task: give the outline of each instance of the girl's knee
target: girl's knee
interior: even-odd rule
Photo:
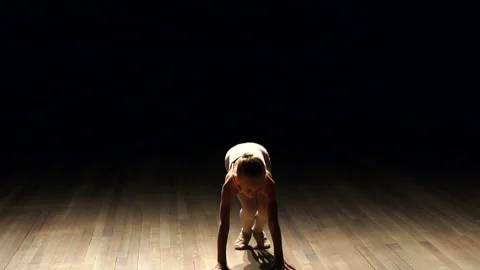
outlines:
[[[258,214],[256,215],[263,217],[264,217],[268,216],[268,212],[266,211],[268,211],[266,207],[261,207],[261,205],[258,209]]]
[[[256,216],[257,212],[257,209],[253,208],[242,208],[240,211],[240,213],[241,215],[253,217]]]

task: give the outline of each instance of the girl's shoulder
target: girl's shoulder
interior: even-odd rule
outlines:
[[[234,173],[230,171],[228,172],[227,173],[225,177],[225,184],[228,180],[229,181],[233,180],[234,176]]]
[[[263,192],[267,197],[268,198],[272,198],[276,197],[276,184],[270,172],[268,170],[267,172],[267,177],[266,177],[264,185]]]
[[[226,177],[225,175],[225,180],[222,187],[223,192],[227,193],[226,194],[226,197],[232,198],[238,194],[238,189],[235,183],[234,182],[233,173],[227,173]]]

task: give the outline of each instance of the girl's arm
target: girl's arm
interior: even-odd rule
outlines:
[[[267,199],[268,211],[268,223],[274,247],[274,255],[276,263],[282,265],[284,261],[281,232],[279,224],[278,215],[278,207],[276,189],[276,185],[269,173],[265,186],[265,194]]]
[[[234,197],[237,195],[237,191],[231,180],[231,176],[227,174],[226,180],[222,188],[221,195],[219,214],[219,225],[217,243],[217,257],[218,263],[222,265],[223,267],[227,267],[226,246],[228,238],[230,219],[231,202],[232,202]]]

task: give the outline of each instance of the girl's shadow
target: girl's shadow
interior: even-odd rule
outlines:
[[[251,264],[244,266],[243,270],[252,270],[256,269],[267,270],[271,268],[271,267],[274,263],[274,256],[270,253],[264,250],[256,249],[251,248],[253,249],[250,249],[246,250],[248,260]]]

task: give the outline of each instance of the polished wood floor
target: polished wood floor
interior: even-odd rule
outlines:
[[[134,165],[127,163],[122,166],[117,165],[93,164],[81,169],[75,169],[56,164],[38,171],[21,170],[2,179],[0,195],[0,269],[211,269],[215,262],[216,246],[218,197],[223,176],[222,163],[207,170],[180,165],[161,165],[153,161]],[[466,181],[445,184],[445,175],[422,175],[380,171],[340,173],[334,170],[314,170],[296,175],[281,172],[274,175],[280,183],[280,218],[286,258],[299,269],[426,269],[480,269],[480,190],[469,186]],[[230,237],[228,245],[228,260],[232,269],[266,269],[272,258],[272,249],[265,253],[254,251],[235,251],[232,246],[240,228],[238,213],[240,206],[236,203],[232,212]],[[423,177],[430,177],[431,181],[415,181]]]

